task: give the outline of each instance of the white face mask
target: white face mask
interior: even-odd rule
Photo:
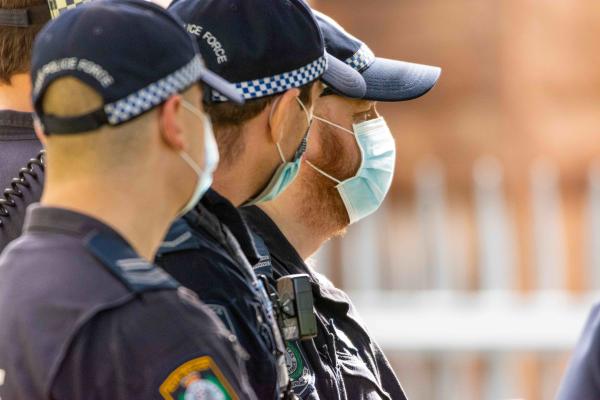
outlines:
[[[183,208],[179,211],[178,216],[182,216],[194,208],[212,184],[213,173],[218,164],[219,158],[218,148],[215,139],[212,124],[208,115],[204,114],[198,109],[188,102],[182,99],[182,106],[186,109],[202,120],[204,133],[204,168],[200,168],[196,162],[183,150],[179,153],[180,157],[190,166],[197,176],[197,181],[195,190],[190,198]]]
[[[339,180],[323,171],[307,160],[306,162],[314,169],[321,174],[337,183],[336,187],[345,205],[351,224],[367,216],[377,210],[382,203],[391,185],[394,171],[396,154],[395,143],[390,130],[383,117],[353,125],[353,131],[319,117],[314,118],[352,134],[355,138],[361,152],[361,164],[355,176],[343,181]]]

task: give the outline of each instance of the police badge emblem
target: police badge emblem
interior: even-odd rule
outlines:
[[[163,399],[170,400],[238,400],[238,397],[210,356],[204,356],[189,361],[176,368],[167,378],[160,387],[159,391]]]
[[[305,358],[300,347],[298,346],[297,342],[287,342],[286,351],[286,358],[285,356],[289,376],[292,384],[292,388],[297,395],[301,396],[315,389],[314,387],[315,381],[314,373],[310,370]]]

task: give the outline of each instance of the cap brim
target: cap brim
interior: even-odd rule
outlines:
[[[245,101],[241,93],[236,89],[234,85],[229,82],[213,72],[207,69],[205,69],[201,75],[200,80],[216,91],[218,92],[229,100],[237,104],[244,104]]]
[[[351,67],[326,52],[326,56],[328,64],[327,69],[320,79],[337,92],[345,96],[353,98],[362,98],[365,94],[367,89],[365,81],[360,73],[359,73]]]
[[[398,101],[409,100],[420,97],[432,89],[440,77],[441,71],[439,67],[410,63],[401,61],[382,58],[376,58],[374,62],[366,69],[361,73],[367,85],[367,90],[364,99],[378,101]]]

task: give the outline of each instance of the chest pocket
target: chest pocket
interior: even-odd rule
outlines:
[[[336,348],[335,352],[347,395],[349,399],[382,400],[392,400],[388,393],[382,387],[375,375],[364,360],[362,359],[358,350],[347,335],[343,331],[336,328],[334,323],[330,320],[330,331],[335,336]]]

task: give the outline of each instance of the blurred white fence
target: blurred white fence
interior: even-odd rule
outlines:
[[[523,245],[516,238],[514,210],[509,209],[504,186],[502,166],[494,158],[482,158],[473,166],[472,207],[457,211],[448,203],[443,167],[431,159],[423,163],[415,174],[415,200],[411,207],[386,204],[374,215],[351,227],[336,249],[341,253],[336,258],[330,245],[315,256],[325,273],[339,267],[342,285],[351,295],[372,333],[388,353],[393,354],[401,379],[414,400],[455,399],[553,398],[568,352],[575,343],[591,306],[600,296],[596,292],[600,287],[600,165],[590,168],[583,232],[584,274],[585,292],[577,295],[568,290],[567,242],[558,170],[543,160],[533,164],[530,174],[529,204],[530,214],[532,290],[525,294],[517,288],[518,257]],[[469,252],[476,254],[476,262],[469,262]],[[334,265],[333,260],[341,260],[340,265]],[[475,275],[475,285],[468,283]]]

